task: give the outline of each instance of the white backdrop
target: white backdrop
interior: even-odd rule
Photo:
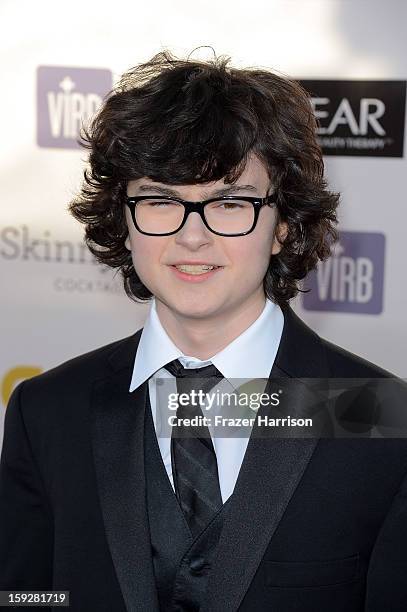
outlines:
[[[120,73],[166,47],[183,56],[199,45],[212,45],[218,54],[231,54],[234,65],[265,66],[302,79],[334,79],[405,80],[407,76],[407,47],[405,31],[407,4],[401,0],[270,0],[246,2],[206,0],[141,3],[119,0],[109,5],[92,0],[62,4],[44,0],[39,3],[3,1],[0,6],[2,89],[1,159],[0,258],[1,289],[0,440],[6,400],[16,382],[81,353],[130,334],[142,326],[147,307],[133,303],[122,293],[120,279],[94,265],[81,247],[82,229],[67,215],[67,205],[80,183],[86,153],[63,145],[46,146],[37,139],[38,123],[44,121],[37,104],[38,67],[59,67],[61,77],[81,78],[76,68],[111,70],[115,81]],[[355,232],[378,232],[384,234],[386,241],[382,311],[378,314],[304,310],[301,298],[292,303],[301,316],[325,337],[405,377],[404,352],[407,336],[405,320],[407,289],[405,266],[406,222],[405,201],[406,179],[406,157],[326,157],[327,173],[331,187],[342,192],[340,230]],[[54,110],[54,133],[64,129],[68,142],[71,125],[62,126],[64,109],[55,96],[64,86],[57,84],[47,100]]]

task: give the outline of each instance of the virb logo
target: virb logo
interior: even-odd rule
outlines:
[[[86,123],[94,114],[112,87],[112,74],[110,70],[103,69],[39,66],[37,72],[37,144],[41,147],[74,148],[79,147],[77,141],[82,123]]]
[[[380,314],[383,308],[383,291],[385,244],[385,236],[380,233],[354,232],[341,232],[339,241],[334,247],[332,256],[328,260],[319,263],[317,269],[309,274],[304,284],[304,288],[311,290],[303,295],[303,306],[306,310],[350,312],[357,313]]]

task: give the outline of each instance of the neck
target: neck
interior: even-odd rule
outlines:
[[[261,314],[265,306],[264,292],[259,300],[259,296],[240,306],[238,310],[224,311],[220,314],[215,314],[210,317],[200,319],[189,317],[171,310],[162,302],[156,299],[156,308],[159,319],[167,334],[183,354],[203,360],[209,359],[222,350],[254,323]]]

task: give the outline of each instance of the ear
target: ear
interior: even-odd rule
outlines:
[[[288,233],[288,224],[285,222],[281,222],[277,224],[275,230],[274,239],[272,247],[272,254],[277,255],[281,250],[282,244],[286,238]]]
[[[125,246],[130,252],[131,250],[131,244],[129,234],[128,234],[125,241]]]

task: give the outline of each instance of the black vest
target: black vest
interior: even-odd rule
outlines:
[[[153,563],[159,602],[161,612],[198,612],[204,600],[207,581],[222,528],[223,512],[231,497],[225,503],[202,533],[194,540],[170,482],[163,463],[154,427],[148,392],[147,400],[144,437],[145,443],[145,476],[147,495],[147,505],[149,521]]]

